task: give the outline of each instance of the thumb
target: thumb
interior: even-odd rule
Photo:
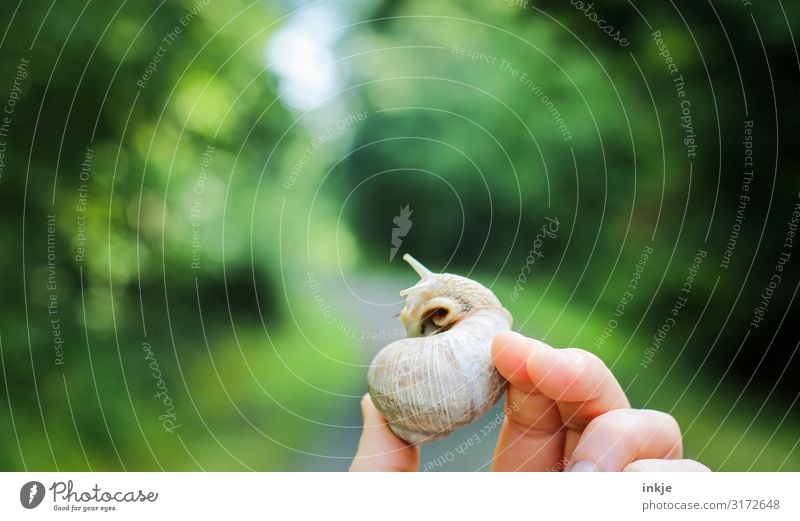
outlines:
[[[360,440],[357,452],[350,467],[349,471],[418,471],[420,457],[419,447],[410,445],[396,436],[390,429],[386,421],[373,404],[368,394],[361,399],[362,414],[364,419],[364,428]]]

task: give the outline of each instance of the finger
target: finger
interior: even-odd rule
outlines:
[[[678,459],[682,457],[682,444],[680,430],[674,418],[666,413],[650,410],[619,409],[608,412],[594,419],[583,432],[570,458],[569,471],[620,471],[635,461],[646,459]]]
[[[497,334],[493,342],[493,358],[496,368],[510,383],[507,400],[510,413],[501,431],[493,467],[496,470],[559,470],[565,463],[561,458],[570,456],[583,428],[594,418],[610,410],[629,407],[629,403],[620,385],[600,359],[581,349],[555,349],[542,342],[512,332]]]
[[[493,361],[498,372],[513,386],[527,393],[534,391],[535,387],[528,374],[527,367],[527,362],[532,352],[532,346],[529,339],[516,332],[508,331],[497,334],[492,340],[492,351]]]
[[[710,469],[698,461],[687,459],[670,460],[660,459],[647,459],[636,461],[627,465],[623,470],[625,472],[710,472]]]
[[[543,394],[558,403],[563,423],[568,428],[581,430],[593,419],[611,410],[629,407],[629,403],[622,388],[606,365],[596,355],[580,349],[555,349],[537,340],[526,339],[530,344],[531,354],[527,361],[528,376],[535,387]]]
[[[350,471],[416,471],[419,466],[420,455],[418,447],[410,445],[393,434],[385,420],[372,402],[368,393],[361,399],[361,405],[364,425],[357,452],[350,467]]]
[[[510,382],[507,394],[506,418],[500,432],[492,468],[496,471],[513,471],[560,470],[564,439],[560,414],[553,400],[540,393],[535,387],[528,374],[527,363],[532,351],[528,339],[517,333],[508,332],[499,334],[494,338],[492,346],[494,364],[503,377]]]
[[[552,428],[547,426],[560,424],[557,408],[553,402],[539,393],[526,394],[514,387],[509,387],[507,398],[506,417],[500,432],[492,465],[492,471],[561,471],[564,465],[563,460],[565,437],[560,427]],[[542,424],[546,428],[538,428]]]

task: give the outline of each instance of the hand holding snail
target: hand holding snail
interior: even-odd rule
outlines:
[[[659,411],[631,409],[627,397],[611,372],[597,356],[580,349],[555,349],[539,341],[503,330],[494,337],[491,343],[491,361],[508,384],[506,416],[500,432],[494,458],[491,463],[493,471],[708,471],[707,467],[694,460],[682,459],[682,440],[679,426],[672,416]],[[354,471],[416,471],[421,463],[419,445],[407,443],[395,433],[406,434],[409,424],[388,416],[372,402],[382,403],[383,398],[376,400],[374,395],[364,397],[361,403],[364,420],[364,428],[356,455],[350,469]],[[409,436],[428,440],[431,433],[426,427]],[[424,312],[416,318],[427,317],[432,323],[418,328],[421,332],[438,323]]]

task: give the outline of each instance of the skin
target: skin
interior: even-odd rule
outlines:
[[[500,433],[492,465],[493,471],[706,471],[710,470],[697,461],[682,459],[682,444],[680,428],[672,416],[659,411],[632,408],[620,385],[606,366],[597,356],[579,348],[557,349],[514,332],[498,334],[493,340],[492,353],[495,367],[509,381],[505,422]],[[420,463],[419,447],[407,444],[392,433],[385,420],[366,394],[361,403],[364,426],[357,453],[350,468],[351,471],[418,471]]]

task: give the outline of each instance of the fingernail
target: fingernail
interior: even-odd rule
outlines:
[[[582,460],[582,461],[572,462],[565,470],[568,472],[597,472],[597,467],[593,462]]]

